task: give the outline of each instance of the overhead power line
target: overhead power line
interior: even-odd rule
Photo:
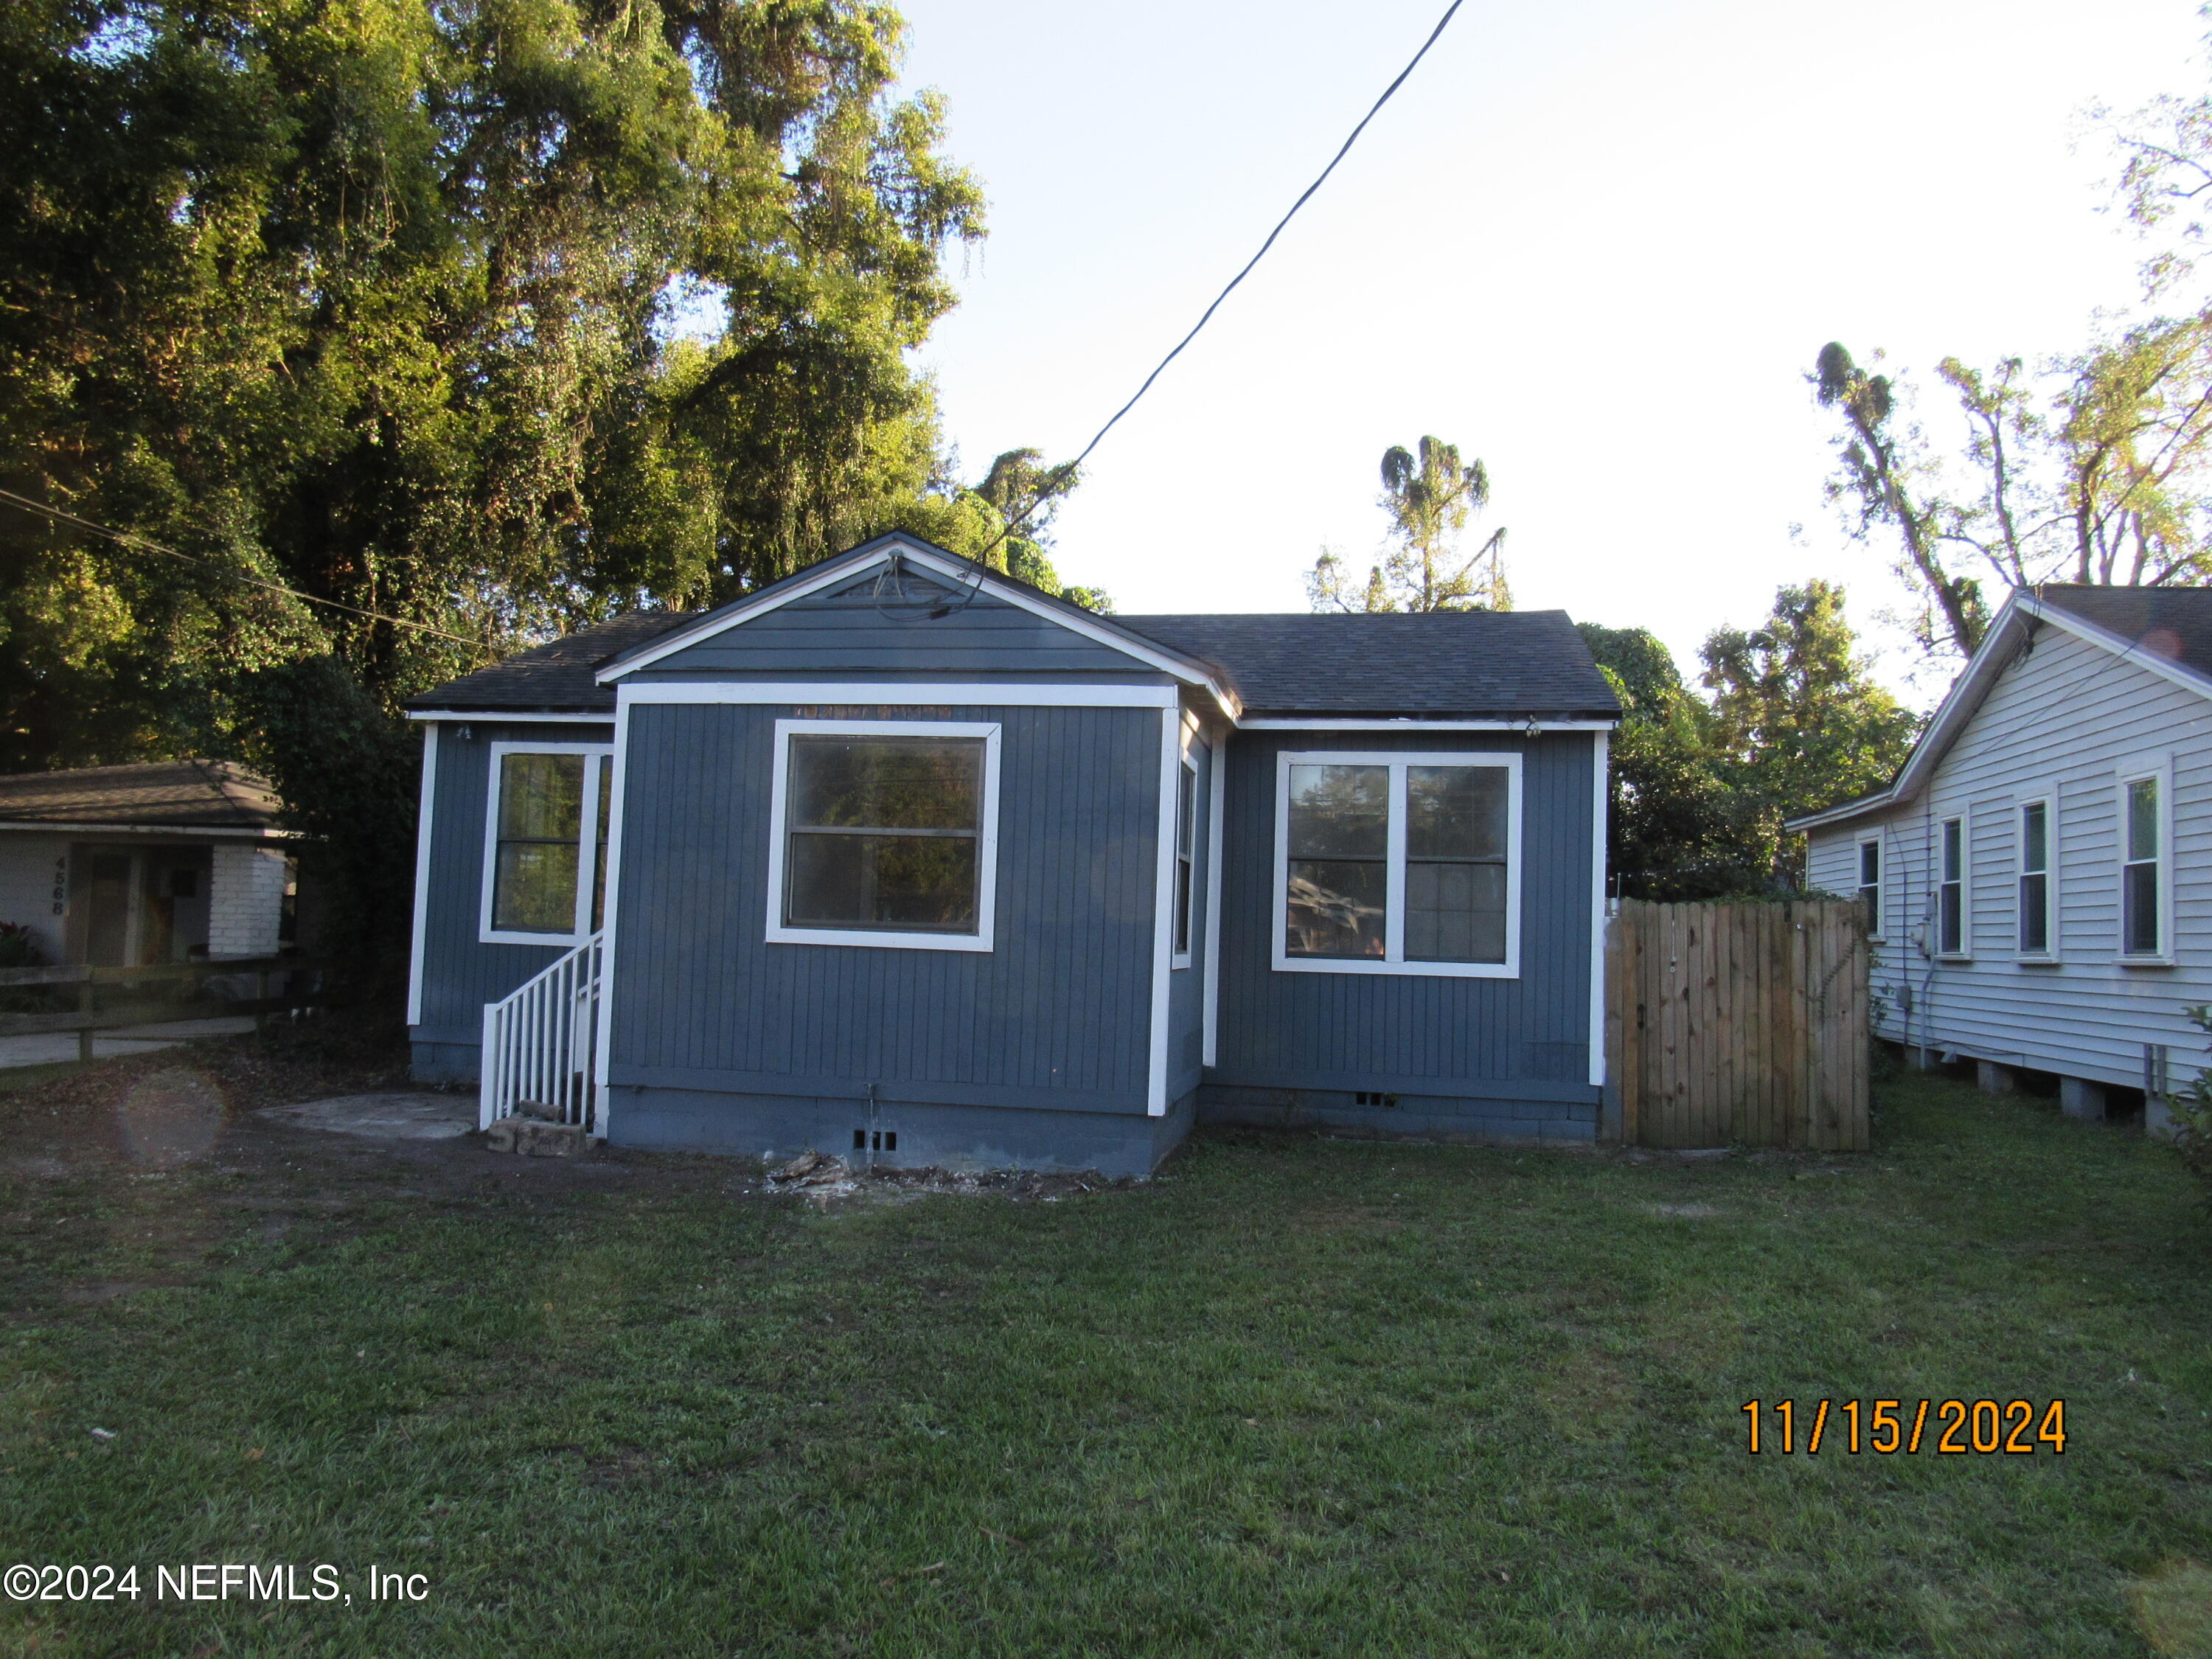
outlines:
[[[230,580],[346,612],[362,617],[447,639],[481,651],[486,648],[484,641],[450,632],[430,624],[381,613],[301,591],[278,583],[252,576],[207,559],[178,550],[133,533],[119,531],[0,488],[0,500],[51,520],[69,524],[123,545],[143,549],[217,572]]]
[[[1052,470],[1056,478],[1066,480],[1043,490],[1020,514],[1010,520],[983,550],[985,554],[1019,527],[1048,501],[1068,489],[1075,473],[1110,431],[1148,392],[1169,366],[1203,330],[1224,302],[1269,252],[1283,231],[1341,162],[1370,124],[1401,87],[1448,27],[1464,0],[1452,0],[1424,42],[1348,135],[1333,157],[1275,225],[1259,248],[1208,306],[1196,323],[1150,373],[1133,395],[1100,428],[1073,461]]]

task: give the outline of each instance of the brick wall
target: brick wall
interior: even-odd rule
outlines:
[[[214,847],[210,898],[209,951],[210,958],[266,957],[276,952],[286,875],[286,861],[283,850],[253,844],[219,842]]]

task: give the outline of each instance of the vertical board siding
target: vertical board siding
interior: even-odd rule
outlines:
[[[1879,831],[1885,846],[1885,940],[1875,949],[1873,1029],[1885,1038],[2108,1084],[2140,1085],[2145,1042],[2168,1043],[2184,1071],[2196,1066],[2203,1042],[2181,1010],[2212,1000],[2212,700],[2054,627],[2043,628],[2030,649],[2001,675],[1916,800],[1809,835],[1808,884],[1840,894],[1855,890],[1857,842]],[[2173,967],[2130,967],[2118,962],[2119,769],[2124,762],[2148,754],[2172,757]],[[2053,796],[2059,963],[2037,966],[2019,960],[2015,806],[2048,788]],[[1968,820],[1972,961],[1934,959],[1933,898],[1939,824],[1954,816]]]
[[[428,896],[425,919],[421,1021],[412,1030],[416,1041],[476,1046],[480,1042],[483,1005],[503,998],[571,947],[565,944],[544,946],[479,943],[490,749],[495,742],[571,742],[612,744],[612,726],[607,724],[502,724],[489,720],[467,721],[468,738],[459,737],[461,723],[444,723],[440,735],[433,797]]]
[[[1165,683],[1166,678],[1146,663],[995,597],[979,593],[968,601],[908,572],[908,592],[933,593],[957,608],[943,617],[931,617],[923,605],[880,605],[872,595],[875,574],[836,592],[811,594],[755,617],[668,656],[632,677],[636,681],[765,675],[854,680],[895,678],[908,674],[1078,680],[1103,677]]]
[[[995,949],[986,952],[768,943],[765,927],[774,726],[791,708],[751,705],[659,705],[631,709],[611,1066],[615,1079],[690,1074],[690,1086],[762,1087],[763,1079],[790,1079],[794,1094],[836,1079],[857,1095],[866,1083],[1023,1089],[1035,1106],[1079,1097],[1089,1108],[1145,1110],[1149,1045],[1160,714],[1152,709],[956,708],[946,719],[1000,721],[1002,732]]]
[[[1367,1077],[1431,1080],[1441,1094],[1505,1096],[1527,1085],[1548,1099],[1595,1100],[1588,1079],[1592,958],[1593,747],[1587,734],[1319,731],[1240,732],[1228,748],[1225,770],[1218,1062],[1209,1080],[1358,1088]],[[1276,757],[1284,750],[1515,752],[1524,756],[1520,977],[1514,979],[1274,971],[1273,966]]]

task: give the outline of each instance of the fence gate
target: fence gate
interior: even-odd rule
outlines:
[[[1664,1147],[1763,1146],[1862,1152],[1869,1147],[1869,957],[1859,905],[1850,900],[1778,903],[1623,903],[1609,928],[1607,962],[1608,1073],[1620,1089],[1623,1137],[1628,1143]]]

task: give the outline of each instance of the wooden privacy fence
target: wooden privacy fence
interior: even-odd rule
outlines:
[[[73,1031],[77,1034],[80,1060],[92,1060],[94,1032],[213,1016],[259,1014],[338,1005],[333,974],[343,965],[337,958],[275,957],[209,960],[139,967],[60,965],[0,969],[0,994],[11,988],[52,987],[58,997],[70,994],[59,988],[74,987],[75,1011],[0,1013],[0,1036]],[[243,994],[251,981],[252,995]]]
[[[1623,903],[1609,927],[1607,963],[1608,1074],[1620,1089],[1622,1137],[1630,1143],[1664,1147],[1757,1146],[1862,1152],[1869,1147],[1869,957],[1860,905],[1850,900],[1765,903]]]

